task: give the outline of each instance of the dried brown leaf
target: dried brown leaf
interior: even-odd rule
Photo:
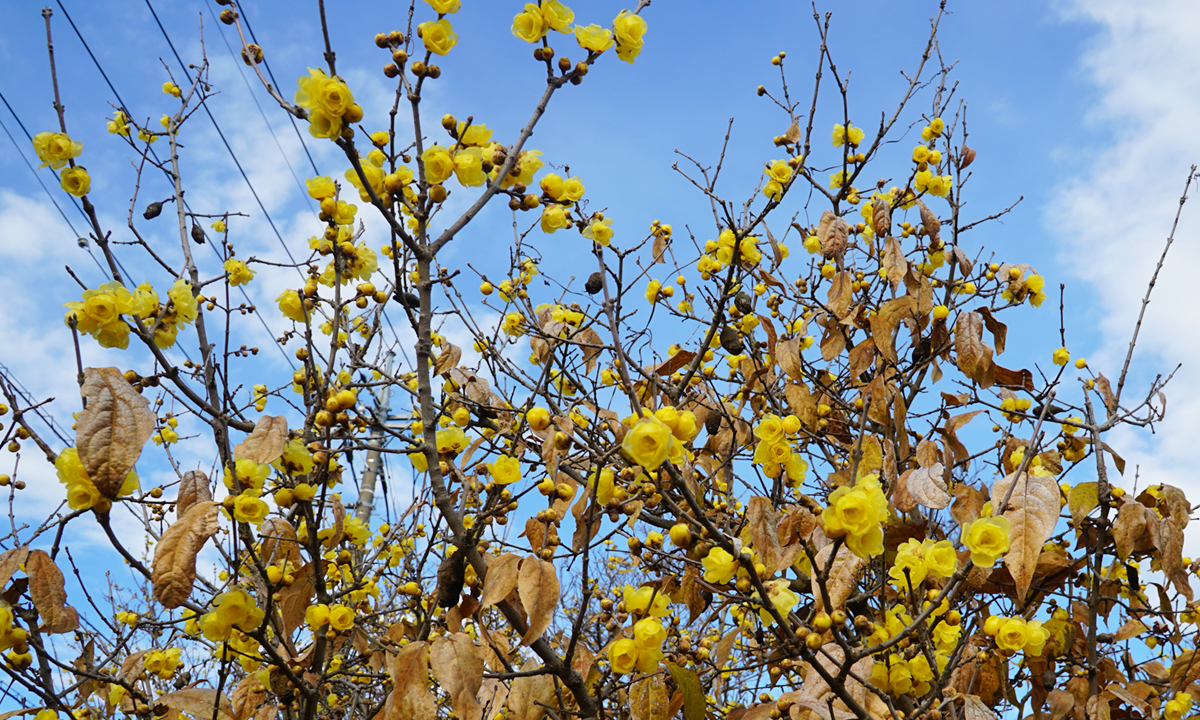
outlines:
[[[442,348],[435,362],[434,375],[440,375],[457,366],[461,359],[462,353],[461,348],[448,341],[443,341]]]
[[[51,632],[71,632],[78,626],[78,617],[73,609],[66,605],[67,596],[64,577],[61,571],[46,552],[37,548],[29,552],[24,566],[29,579],[29,594],[38,613],[47,630]]]
[[[957,363],[962,372],[974,381],[983,389],[991,387],[995,381],[995,365],[992,359],[992,349],[982,342],[982,317],[974,311],[959,314],[955,326],[955,348],[957,355]]]
[[[669,701],[663,673],[654,673],[645,676],[633,683],[629,690],[629,709],[632,720],[667,720]]]
[[[517,587],[517,583],[521,558],[514,554],[506,553],[490,560],[489,563],[480,604],[483,609],[501,602]]]
[[[176,502],[176,518],[182,518],[192,506],[198,503],[212,500],[212,492],[206,474],[200,471],[188,471],[183,474],[180,484]]]
[[[4,588],[15,573],[19,571],[21,567],[26,561],[29,554],[29,550],[27,546],[20,546],[20,547],[9,550],[0,555],[0,591]]]
[[[219,530],[219,503],[210,501],[195,504],[189,509],[188,513],[171,525],[163,534],[156,547],[153,565],[152,578],[154,596],[165,608],[172,609],[185,603],[191,592],[196,574],[196,559],[207,540]]]
[[[437,716],[437,700],[429,688],[429,642],[414,641],[400,649],[396,656],[388,665],[388,671],[393,683],[393,690],[389,696],[385,706],[383,720],[434,720]]]
[[[820,218],[817,229],[817,236],[820,242],[823,256],[827,259],[834,258],[840,259],[844,254],[847,245],[849,233],[849,226],[846,221],[839,217],[829,210],[825,210]]]
[[[528,646],[538,639],[550,624],[553,618],[553,612],[559,600],[560,585],[553,565],[531,554],[522,560],[518,580],[518,589],[524,606],[529,616],[529,625],[521,641],[521,646]]]
[[[542,720],[546,713],[544,705],[550,703],[554,696],[554,685],[552,676],[547,674],[521,676],[513,680],[508,698],[508,720]],[[531,658],[520,667],[522,672],[532,672],[540,668],[539,661]]]
[[[889,235],[886,237],[883,258],[883,268],[886,273],[886,278],[894,289],[900,285],[908,271],[908,263],[899,240],[893,236]]]
[[[750,538],[759,559],[767,569],[767,575],[771,576],[780,569],[781,550],[778,538],[778,517],[769,498],[757,496],[749,499],[746,511]]]
[[[76,446],[81,462],[89,477],[101,493],[109,498],[115,498],[127,475],[133,468],[146,442],[153,433],[156,420],[147,400],[132,387],[120,370],[114,367],[86,369],[82,393],[87,406],[78,416],[76,422]]]
[[[287,422],[285,416],[273,416],[263,415],[257,422],[253,431],[240,443],[234,449],[233,454],[235,459],[249,459],[261,465],[273,462],[282,456],[288,435]]]
[[[1005,558],[1005,564],[1014,580],[1018,602],[1022,601],[1025,597],[1035,572],[1042,547],[1052,534],[1058,518],[1060,490],[1055,478],[1024,473],[1018,477],[1013,473],[993,483],[991,499],[993,507],[998,509],[1012,485],[1012,491],[1004,515],[1010,522],[1010,549]]]
[[[447,636],[443,636],[434,641],[430,649],[430,665],[434,675],[442,689],[448,693],[454,713],[461,720],[481,720],[482,708],[476,697],[482,684],[484,664],[483,656],[471,637],[460,631]]]
[[[236,720],[229,698],[214,689],[200,688],[189,688],[166,694],[157,698],[157,702],[170,708],[200,720],[211,720],[215,717],[219,720]]]
[[[919,468],[913,471],[908,480],[908,492],[916,502],[927,508],[934,509],[943,509],[949,505],[951,496],[944,478],[945,468],[941,463],[936,463],[927,468]]]
[[[852,595],[859,574],[865,566],[865,560],[859,557],[844,544],[839,546],[838,552],[834,559],[825,584],[829,594],[828,603],[820,588],[820,583],[813,579],[812,590],[815,603],[818,608],[823,608],[828,612],[844,609],[846,600]],[[816,554],[813,573],[822,572],[829,561],[834,544],[828,544]]]

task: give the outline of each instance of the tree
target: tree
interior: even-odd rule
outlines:
[[[1113,383],[1059,347],[1053,376],[998,365],[1008,334],[1002,313],[1047,300],[1045,281],[1031,266],[997,263],[966,234],[982,222],[960,212],[972,162],[963,107],[947,90],[948,66],[929,73],[943,2],[904,94],[875,128],[856,125],[845,111],[826,148],[812,118],[826,97],[846,108],[849,90],[827,43],[830,16],[814,16],[822,39],[810,106],[791,100],[780,52],[780,88],[759,87],[786,127],[749,198],[735,202],[716,182],[726,155],[679,169],[713,209],[707,241],[657,221],[637,241],[614,235],[608,213],[591,210],[581,178],[549,172],[528,139],[551,101],[616,59],[634,63],[644,43],[646,0],[605,27],[580,21],[556,0],[525,5],[511,26],[546,72],[546,89],[525,127],[505,144],[474,116],[425,118],[420,101],[454,44],[458,0],[414,2],[409,27],[374,38],[392,57],[382,72],[414,119],[411,139],[364,117],[326,36],[323,60],[288,98],[262,71],[267,50],[247,41],[236,5],[224,0],[221,21],[238,29],[244,58],[282,109],[346,155],[345,184],[323,176],[307,181],[323,230],[297,267],[305,279],[276,300],[293,327],[280,338],[302,369],[247,391],[238,383],[258,351],[238,344],[256,307],[229,298],[267,259],[238,257],[232,213],[204,214],[188,206],[180,159],[190,118],[215,92],[203,60],[187,83],[163,85],[180,103],[161,128],[145,126],[118,107],[109,125],[146,173],[167,173],[174,196],[144,205],[144,222],[172,212],[179,229],[178,254],[146,243],[130,203],[127,245],[119,245],[88,198],[90,179],[54,87],[60,128],[33,138],[39,159],[61,172],[62,190],[80,199],[112,280],[69,303],[66,324],[76,340],[145,355],[154,372],[76,366],[82,395],[74,447],[54,448],[31,421],[32,406],[3,384],[13,417],[4,440],[16,452],[34,443],[57,468],[69,510],[14,526],[0,561],[5,672],[39,720],[66,714],[254,718],[608,717],[877,718],[1022,716],[1182,718],[1200,679],[1186,625],[1197,621],[1182,537],[1192,508],[1179,489],[1159,482],[1133,497],[1109,480],[1125,463],[1104,438],[1114,427],[1151,425],[1164,417],[1166,378],[1126,393],[1129,356]],[[92,519],[140,580],[105,597],[67,584],[63,567],[82,575],[61,536],[68,523]],[[510,262],[474,280],[440,260],[489,201],[509,204],[515,229]],[[535,249],[559,231],[591,242],[596,264],[585,280],[539,285]],[[414,500],[391,522],[373,526],[380,454],[405,455],[419,477]],[[922,130],[911,158],[868,189],[864,174],[910,123]],[[144,490],[133,469],[154,439],[176,479]],[[172,445],[212,443],[219,480],[175,462]],[[414,330],[416,363],[396,369],[385,312]],[[112,513],[131,509],[144,520],[148,557],[113,529]],[[118,253],[146,253],[160,275],[143,283],[123,271]],[[394,392],[411,414],[397,426],[366,395]],[[481,360],[468,367],[446,328],[465,327]],[[205,423],[204,437],[182,440],[175,429],[180,415]],[[554,31],[573,33],[580,62],[551,46]],[[447,209],[451,189],[471,199],[455,219]],[[206,242],[219,248],[220,270],[195,252]],[[933,110],[921,116],[909,105],[924,90]],[[361,477],[351,478],[354,456],[370,458]],[[1169,666],[1154,657],[1158,644],[1172,648]]]

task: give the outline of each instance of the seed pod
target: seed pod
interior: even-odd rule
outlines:
[[[736,296],[734,303],[736,308],[743,314],[750,314],[753,310],[752,300],[749,294],[744,291],[739,291]]]
[[[601,271],[596,271],[591,274],[585,284],[585,291],[589,294],[594,295],[601,291],[603,287],[603,277]]]
[[[230,9],[228,9],[221,11],[219,18],[221,22],[227,25],[232,25],[236,20],[237,16],[236,12]]]
[[[446,608],[457,606],[460,598],[465,578],[465,572],[462,553],[456,552],[443,560],[439,567],[437,575],[437,605]]]
[[[192,239],[199,244],[204,244],[206,238],[204,230],[198,223],[194,221],[191,231]]]
[[[720,343],[723,349],[732,354],[737,354],[741,352],[743,348],[741,340],[737,331],[732,327],[727,325],[722,330],[720,336]]]
[[[710,436],[716,435],[720,430],[722,418],[720,414],[716,412],[711,412],[707,417],[705,421],[705,428]]]
[[[419,307],[420,302],[418,297],[414,294],[407,292],[397,292],[394,297],[398,303],[407,308],[414,309]]]
[[[150,220],[160,215],[163,208],[163,203],[155,201],[149,204],[144,211],[143,216],[146,220]]]

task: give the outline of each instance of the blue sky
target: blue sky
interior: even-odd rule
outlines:
[[[1003,221],[972,232],[964,247],[992,247],[1000,260],[1031,263],[1047,277],[1048,289],[1067,282],[1068,346],[1111,378],[1118,375],[1138,303],[1174,213],[1188,166],[1200,159],[1200,140],[1194,132],[1200,101],[1200,12],[1189,1],[1092,0],[988,3],[959,1],[943,20],[938,45],[967,108],[971,146],[978,150],[965,213],[968,218],[984,217],[1025,198]],[[643,236],[653,218],[692,228],[700,241],[715,236],[707,203],[674,169],[675,148],[707,162],[716,159],[729,117],[735,118],[721,191],[740,200],[754,190],[763,162],[780,156],[771,142],[788,120],[754,89],[779,86],[770,56],[785,50],[792,97],[810,97],[818,41],[810,8],[797,2],[722,3],[657,0],[643,13],[649,25],[645,49],[633,66],[605,56],[581,86],[560,92],[529,144],[584,179],[594,207],[608,206],[619,239]],[[62,268],[68,264],[92,287],[101,277],[7,138],[0,138],[0,282],[7,303],[0,317],[0,358],[37,397],[58,396],[54,417],[68,427],[76,398],[69,337],[57,307],[79,293]],[[157,1],[154,7],[185,62],[200,58],[199,26],[202,20],[213,81],[220,93],[210,105],[285,241],[299,247],[319,224],[292,176],[314,174],[291,124],[227,47],[237,36],[216,21],[212,0]],[[1189,206],[1151,308],[1133,383],[1185,362],[1168,393],[1171,413],[1158,435],[1125,433],[1110,441],[1151,482],[1171,482],[1196,495],[1189,453],[1200,414],[1200,374],[1187,364],[1199,349],[1187,271],[1198,259],[1196,208]],[[447,111],[485,123],[507,144],[527,119],[544,83],[526,45],[507,29],[520,3],[467,0],[453,20],[461,44],[440,63],[443,78],[425,86],[427,127]],[[883,110],[890,113],[918,59],[936,2],[832,3],[831,49],[841,71],[851,73],[850,118],[871,132]],[[126,146],[104,132],[113,96],[56,4],[54,31],[60,83],[70,134],[81,141],[104,225],[122,239],[134,175]],[[159,86],[179,67],[144,2],[62,2],[135,116],[154,119],[174,108]],[[206,118],[193,118],[183,161],[190,204],[199,212],[245,211],[232,230],[242,256],[280,257],[279,243]],[[392,102],[380,69],[388,57],[370,41],[375,33],[404,27],[404,14],[362,3],[331,3],[330,27],[339,69],[366,110],[366,126],[376,128]],[[31,133],[55,129],[42,19],[35,5],[20,4],[8,11],[0,51],[6,72],[2,92]],[[247,2],[242,8],[287,96],[297,77],[322,63],[315,3]],[[512,232],[509,211],[497,206],[483,213],[450,248],[444,263],[502,272]],[[1035,335],[1011,340],[1005,366],[1047,365],[1058,334],[1055,302],[1018,312]],[[543,267],[558,277],[590,272],[586,243],[556,235]],[[34,458],[22,506],[44,515],[62,492]],[[264,270],[249,290],[276,332],[282,327],[270,301],[295,276]],[[304,136],[319,171],[340,179],[347,166],[333,146]],[[574,3],[577,21],[607,25],[624,4],[600,0]],[[826,140],[839,106],[828,93],[816,118],[817,149],[832,159]],[[85,364],[129,366],[133,356],[85,344]],[[162,179],[148,178],[136,209],[170,194]],[[11,113],[0,107],[0,117],[27,159],[34,156]],[[171,247],[170,222],[144,224],[138,224],[162,248]],[[889,151],[899,170],[920,126]],[[906,117],[913,120],[931,108],[928,88],[913,100]],[[260,360],[282,369],[283,361],[259,332]],[[82,218],[53,183],[50,189],[77,228]],[[568,37],[556,43],[560,55],[581,56]],[[197,451],[188,461],[209,464],[211,453]],[[432,15],[418,2],[417,22]],[[209,256],[206,277],[217,273]]]

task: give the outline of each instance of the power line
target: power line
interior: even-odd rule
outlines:
[[[279,140],[243,70],[238,62],[239,58],[234,52],[223,30],[219,26],[219,22],[213,12],[210,4],[205,4],[214,22],[218,24],[218,30],[227,49],[248,91],[282,158],[287,166],[303,196],[308,202],[310,209],[313,209],[313,201],[292,165]],[[292,117],[289,112],[287,117]]]
[[[100,64],[80,31],[73,21],[63,5],[61,0],[56,0],[59,7],[68,21],[95,66],[116,98],[123,112],[129,117],[133,117],[132,112],[122,98]],[[286,351],[278,341],[273,332],[259,312],[254,312],[257,318],[285,359],[290,367],[294,370],[296,366]],[[238,289],[241,294],[248,304],[253,305],[245,289],[239,286]],[[152,147],[148,147],[149,152],[154,158],[157,164],[161,166],[161,164],[156,153]],[[291,258],[291,256],[277,229],[275,233],[280,242],[284,247],[285,250]],[[222,259],[215,246],[211,244],[209,246],[213,253],[217,256],[218,260]],[[272,229],[275,229],[274,223],[270,221],[269,215],[266,216],[271,225]],[[244,172],[242,174],[248,185],[250,184]],[[184,204],[190,213],[190,208],[185,199]],[[216,126],[215,118],[213,120],[211,113],[208,113],[214,124]],[[176,54],[177,61],[180,58],[176,52]],[[226,143],[227,150],[229,148],[228,142]],[[259,198],[255,192],[255,199]],[[205,106],[206,113],[208,111],[207,106]],[[258,204],[262,207],[261,200]],[[161,22],[158,27],[162,28]],[[235,163],[237,162],[236,157],[234,157]],[[253,192],[253,188],[251,185],[251,191]],[[238,164],[239,170],[242,169]],[[174,50],[173,45],[171,50]],[[220,132],[219,127],[217,132]],[[264,214],[266,215],[265,207]],[[157,22],[157,15],[155,17]],[[118,267],[120,265],[118,260]],[[153,14],[153,8],[151,10]],[[232,156],[231,148],[230,152]],[[124,272],[123,266],[122,271]],[[169,43],[169,38],[167,38]],[[165,29],[164,34],[165,37]]]
[[[310,153],[303,135],[300,131],[295,118],[291,113],[286,113],[311,165],[316,175],[321,175]],[[239,3],[239,9],[243,11],[240,16],[247,28],[254,43],[259,44],[250,22],[248,15],[245,11],[245,3]],[[269,64],[264,57],[263,65],[266,69],[269,77],[277,89],[281,90],[281,86],[274,76]]]

